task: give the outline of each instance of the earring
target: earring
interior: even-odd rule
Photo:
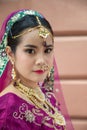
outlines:
[[[47,75],[48,78],[50,78],[50,73],[51,75],[50,69]]]
[[[49,71],[47,75],[48,79],[50,78],[52,69],[54,68],[52,67],[48,69],[50,70]]]
[[[12,67],[12,71],[11,75],[13,80],[17,79],[16,78],[16,73],[14,67],[14,62],[11,62],[13,66]]]
[[[54,67],[51,67],[49,71],[45,80],[44,81],[44,85],[46,90],[49,91],[53,91],[54,79]]]

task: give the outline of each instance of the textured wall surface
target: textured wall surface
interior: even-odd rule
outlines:
[[[33,0],[0,0],[0,27],[2,23],[2,22],[7,15],[11,12],[17,9],[25,8],[38,10],[40,12],[46,16],[46,17],[50,22],[53,27],[54,32],[55,36],[55,55],[57,63],[61,81],[61,83],[65,99],[67,107],[73,123],[75,130],[87,130],[87,0],[38,0],[39,1]]]

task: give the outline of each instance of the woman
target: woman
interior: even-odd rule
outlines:
[[[64,129],[73,130],[72,126],[68,127],[67,121],[67,117],[64,117],[61,112],[59,105],[57,105],[55,97],[53,93],[53,84],[54,78],[53,73],[54,71],[53,66],[55,67],[55,64],[53,65],[53,57],[54,43],[53,32],[51,27],[49,23],[42,15],[35,11],[31,10],[19,10],[21,11],[14,12],[10,15],[8,17],[4,23],[3,24],[0,35],[1,44],[0,45],[0,76],[1,74],[0,83],[0,92],[1,90],[0,97],[0,130],[25,130],[23,129],[30,130],[66,130]]]

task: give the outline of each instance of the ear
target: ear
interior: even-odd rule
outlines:
[[[10,46],[7,46],[5,50],[8,57],[11,62],[14,61],[14,53],[12,51]]]

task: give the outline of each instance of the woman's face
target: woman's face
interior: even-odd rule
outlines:
[[[28,32],[20,37],[20,41],[19,45],[18,45],[15,53],[13,59],[14,57],[15,64],[14,62],[15,68],[17,72],[18,77],[22,80],[26,79],[26,81],[31,81],[38,82],[43,81],[46,77],[49,71],[50,70],[42,71],[41,70],[40,66],[47,65],[48,65],[50,69],[53,65],[53,43],[51,35],[49,34],[45,40],[45,42],[43,38],[39,36],[39,29],[35,29],[37,30],[34,30],[30,32]],[[46,47],[45,45],[46,43]]]

